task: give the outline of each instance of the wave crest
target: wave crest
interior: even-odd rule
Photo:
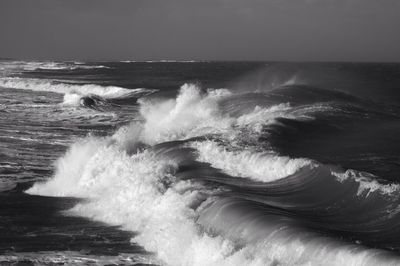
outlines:
[[[74,93],[84,95],[88,95],[92,94],[111,99],[116,98],[125,97],[133,93],[146,90],[147,89],[139,89],[133,90],[115,86],[104,86],[93,84],[71,84],[67,83],[57,82],[53,80],[40,79],[20,78],[0,78],[0,86],[9,88],[25,90],[40,91],[57,93],[61,94],[65,94]]]
[[[369,234],[379,237],[376,232],[388,234],[381,219],[383,215],[395,222],[399,222],[398,198],[388,198],[382,190],[366,187],[358,175],[352,175],[338,168],[307,159],[281,156],[269,144],[265,145],[259,140],[263,138],[268,142],[269,136],[264,129],[268,125],[280,123],[279,119],[313,119],[312,113],[316,111],[307,104],[304,109],[285,102],[277,104],[269,101],[259,104],[265,94],[250,94],[244,100],[253,103],[252,107],[231,104],[244,99],[241,94],[236,94],[224,89],[203,90],[198,86],[187,84],[182,86],[176,99],[165,100],[143,99],[139,101],[143,121],[136,121],[118,130],[113,136],[101,138],[89,137],[74,144],[64,156],[58,160],[54,178],[44,183],[38,183],[26,192],[41,195],[82,197],[89,200],[80,203],[70,210],[69,214],[80,215],[122,227],[140,233],[131,241],[136,241],[150,251],[155,252],[159,259],[170,265],[329,265],[333,262],[369,265],[397,263],[399,259],[384,251],[365,247],[350,241],[356,239],[368,240]],[[332,238],[332,231],[344,235],[353,232],[345,241]],[[353,224],[354,210],[361,210],[362,219]],[[384,186],[379,183],[371,185]]]

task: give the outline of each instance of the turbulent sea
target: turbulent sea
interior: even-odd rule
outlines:
[[[0,68],[0,265],[171,265],[176,266],[241,265],[400,265],[400,64],[224,62],[34,62],[2,60]]]

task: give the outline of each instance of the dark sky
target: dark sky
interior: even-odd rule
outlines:
[[[31,59],[102,60],[158,60],[165,59],[188,60],[221,60],[348,61],[400,61],[400,0],[395,0],[0,0],[0,57],[7,57]]]

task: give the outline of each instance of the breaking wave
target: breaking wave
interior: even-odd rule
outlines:
[[[314,137],[328,132],[348,138],[353,124],[368,125],[377,121],[391,122],[392,114],[359,98],[332,91],[293,85],[280,87],[265,92],[251,91],[232,92],[226,89],[207,90],[185,83],[175,99],[139,99],[141,120],[122,127],[110,137],[89,136],[76,142],[57,162],[54,177],[46,182],[36,183],[27,193],[54,196],[72,196],[86,199],[67,212],[71,214],[82,216],[119,226],[139,233],[131,240],[140,244],[168,265],[397,265],[400,259],[389,251],[399,249],[394,243],[399,234],[396,225],[400,224],[399,186],[367,172],[350,169],[328,162],[317,160],[314,153],[301,154],[301,145],[319,146],[327,140]],[[95,87],[87,85],[79,88],[105,98],[122,94],[126,90],[116,87]],[[306,90],[313,97],[299,97]],[[73,92],[62,85],[63,94]],[[290,151],[287,143],[294,143]],[[306,139],[305,131],[313,140]]]
[[[112,105],[112,101],[124,98],[139,98],[155,92],[155,90],[145,89],[144,88],[130,89],[114,86],[105,86],[94,84],[81,84],[65,83],[52,80],[10,77],[5,78],[0,78],[0,87],[12,88],[15,89],[57,93],[60,94],[64,94],[63,104],[70,106],[80,106],[92,108],[97,107],[103,107],[108,105]]]
[[[83,95],[94,94],[102,97],[109,98],[115,98],[124,96],[129,94],[133,91],[124,88],[113,86],[104,86],[93,84],[70,84],[66,83],[56,82],[52,80],[39,79],[21,78],[0,78],[0,86],[9,88],[25,90],[40,91],[57,93],[61,94],[74,93],[74,92],[79,93]]]

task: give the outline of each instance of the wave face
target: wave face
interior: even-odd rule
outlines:
[[[62,105],[71,107],[83,107],[102,111],[109,110],[118,105],[119,103],[137,99],[141,97],[149,95],[157,91],[153,89],[135,88],[137,89],[129,89],[116,86],[105,86],[94,84],[85,84],[67,83],[53,80],[11,77],[6,77],[4,78],[0,78],[0,87],[41,92],[50,92],[64,95]]]
[[[68,211],[70,215],[82,216],[139,233],[131,239],[156,255],[159,260],[169,265],[399,265],[400,186],[397,180],[400,130],[398,106],[380,102],[378,98],[362,97],[358,90],[333,90],[330,85],[321,88],[321,82],[296,71],[296,75],[279,65],[263,74],[252,75],[228,89],[206,89],[194,84],[184,84],[175,97],[151,97],[138,99],[139,119],[121,127],[110,136],[88,136],[71,145],[68,150],[56,163],[54,176],[47,181],[35,183],[26,193],[60,197],[87,198]],[[96,94],[102,98],[84,98],[87,105],[124,91],[112,88]],[[371,89],[367,95],[377,93]]]
[[[2,78],[0,81],[0,86],[8,88],[37,91],[58,93],[65,94],[74,93],[78,93],[82,95],[87,95],[92,94],[103,97],[108,98],[120,98],[138,91],[135,90],[127,89],[115,86],[104,86],[93,84],[71,84],[53,81],[51,80],[36,79],[18,78]],[[136,89],[141,90],[143,89]]]

